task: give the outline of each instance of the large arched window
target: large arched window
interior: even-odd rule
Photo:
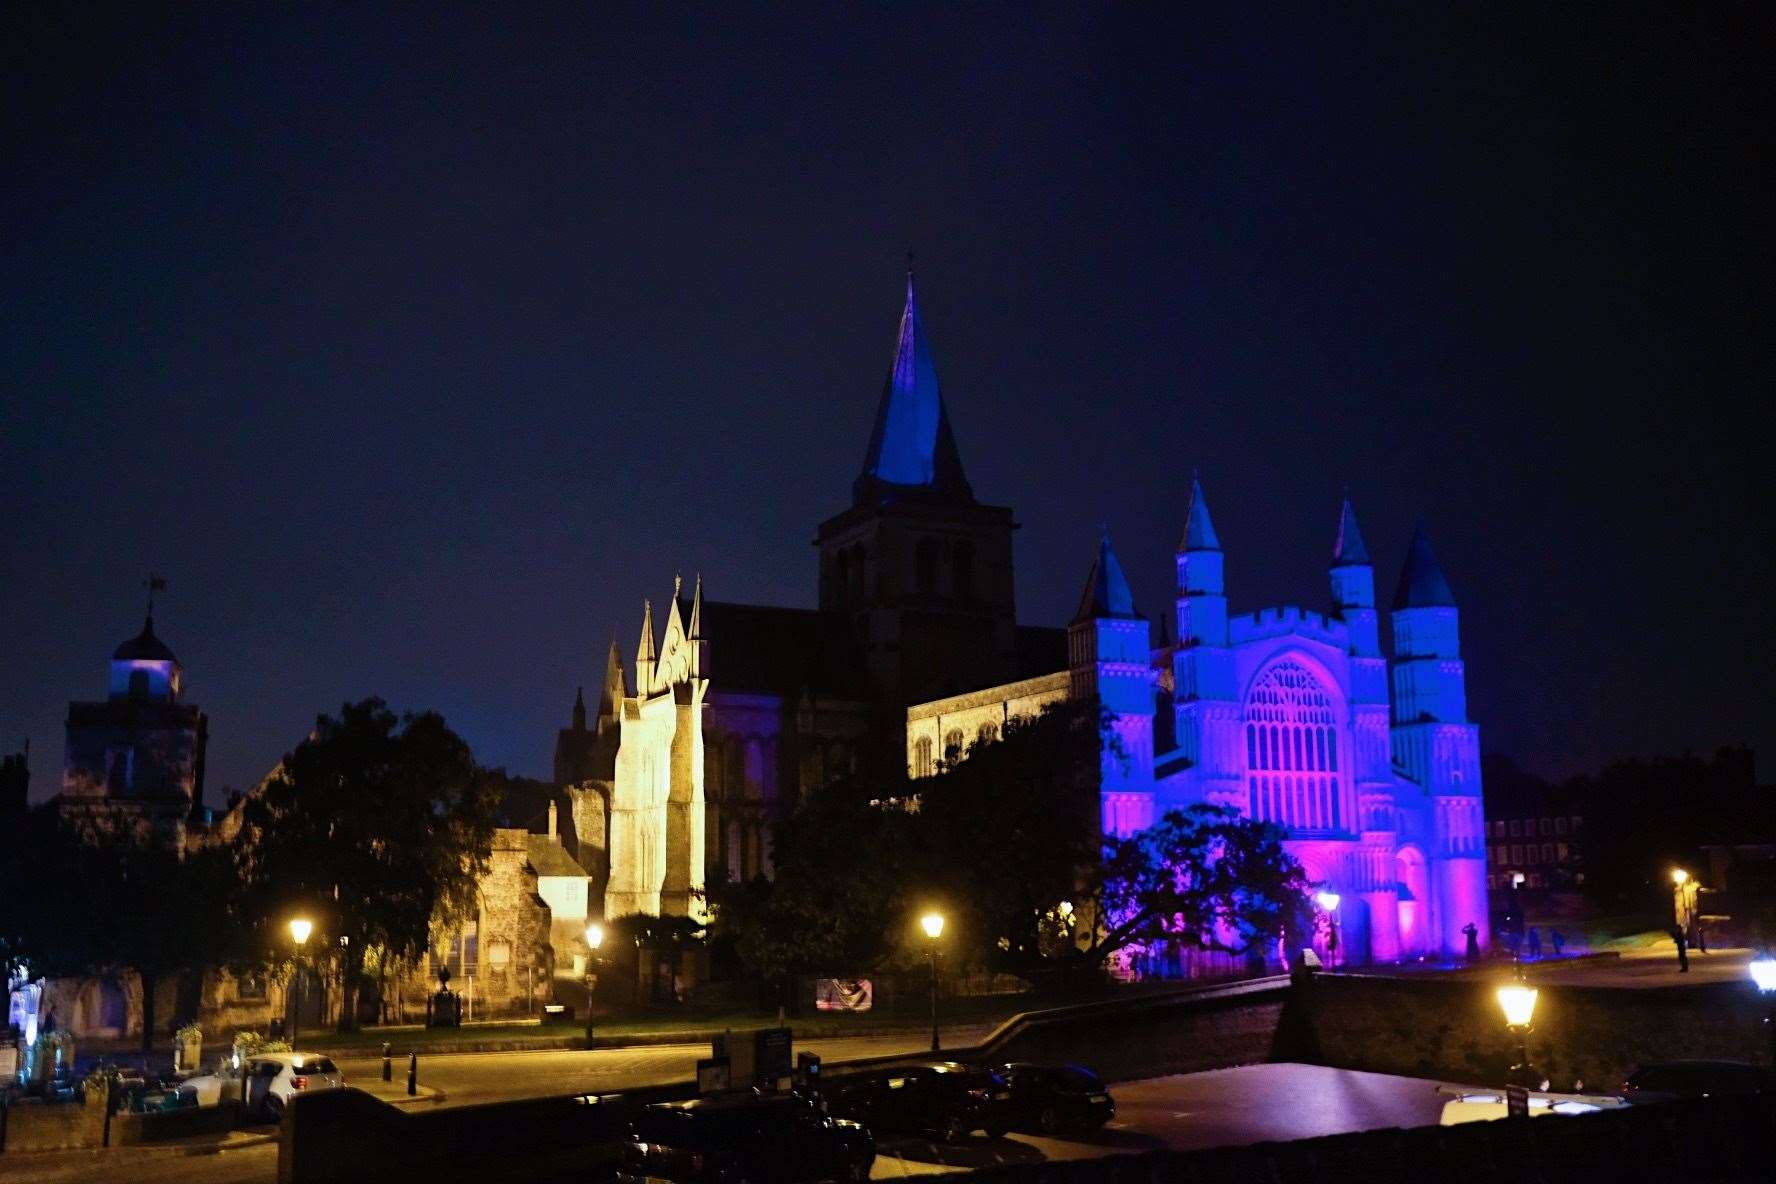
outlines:
[[[934,773],[933,760],[933,742],[930,737],[919,737],[914,744],[913,776],[919,778],[929,777]]]
[[[1341,715],[1337,698],[1306,665],[1285,657],[1268,666],[1253,683],[1244,707],[1250,815],[1296,830],[1349,830],[1339,763],[1337,733]]]

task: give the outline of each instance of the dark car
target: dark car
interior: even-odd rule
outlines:
[[[809,1097],[794,1093],[762,1094],[745,1093],[646,1106],[636,1115],[618,1179],[628,1184],[642,1184],[651,1179],[687,1184],[802,1184],[819,1181],[859,1184],[867,1180],[876,1154],[871,1132],[854,1122],[827,1117]]]
[[[955,1142],[978,1130],[999,1139],[1011,1127],[1010,1090],[1003,1077],[988,1069],[956,1062],[932,1060],[863,1071],[829,1079],[822,1089],[832,1113],[863,1123],[876,1133],[920,1134]]]
[[[1090,1131],[1101,1127],[1116,1115],[1114,1102],[1103,1081],[1089,1069],[1070,1065],[1056,1066],[1025,1063],[1009,1063],[999,1070],[1010,1086],[1012,1125],[1016,1129],[1054,1134]]]
[[[1622,1089],[1623,1096],[1632,1102],[1645,1103],[1728,1095],[1740,1095],[1776,1092],[1776,1072],[1767,1067],[1742,1062],[1713,1060],[1685,1060],[1644,1065],[1629,1076]]]

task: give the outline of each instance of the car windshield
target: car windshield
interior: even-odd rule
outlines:
[[[334,1075],[337,1071],[332,1061],[325,1057],[316,1056],[293,1059],[291,1066],[292,1073],[299,1075]]]
[[[1055,1084],[1064,1089],[1079,1091],[1097,1091],[1103,1089],[1103,1083],[1096,1075],[1087,1070],[1071,1066],[1056,1069],[1054,1075]]]

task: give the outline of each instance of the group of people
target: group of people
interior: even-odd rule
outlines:
[[[1501,935],[1504,943],[1514,959],[1519,958],[1539,959],[1543,956],[1544,946],[1540,931],[1537,927],[1531,926],[1525,929],[1514,927],[1505,929]],[[1554,957],[1561,957],[1567,939],[1559,930],[1549,927],[1548,940]]]

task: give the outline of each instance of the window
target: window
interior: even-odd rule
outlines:
[[[988,744],[998,741],[998,728],[996,724],[990,722],[983,725],[978,734],[978,742],[982,744]]]
[[[1513,844],[1510,848],[1512,863],[1519,863],[1523,862],[1522,849],[1521,845]]]
[[[968,602],[974,598],[974,545],[968,541],[958,541],[953,549],[951,573],[952,581],[952,595],[958,602]]]
[[[127,746],[116,746],[108,749],[107,762],[107,789],[114,794],[128,793],[133,783],[133,749]]]
[[[964,750],[964,735],[959,729],[952,729],[944,735],[944,761],[952,763],[962,758]]]
[[[1555,834],[1565,836],[1568,832],[1568,826],[1566,817],[1559,817],[1554,820]]]
[[[256,972],[241,974],[235,981],[235,994],[237,1001],[263,1001],[266,997],[266,984],[264,976]]]
[[[1334,697],[1307,666],[1290,658],[1282,658],[1265,669],[1253,684],[1244,707],[1248,764],[1249,811],[1255,818],[1299,829],[1340,830],[1347,826],[1342,779],[1339,775],[1335,723],[1344,716]]]
[[[1542,836],[1549,836],[1552,832],[1552,819],[1544,817],[1539,820],[1539,831]]]
[[[1509,833],[1510,837],[1521,837],[1521,822],[1515,818],[1509,821]]]
[[[917,544],[915,551],[915,585],[918,593],[927,596],[933,595],[937,592],[938,544],[934,538],[922,537]]]
[[[1543,843],[1541,846],[1541,860],[1545,863],[1554,863],[1554,844],[1550,843]]]
[[[920,737],[915,741],[914,748],[913,776],[918,777],[930,777],[933,772],[933,743],[930,737]]]

